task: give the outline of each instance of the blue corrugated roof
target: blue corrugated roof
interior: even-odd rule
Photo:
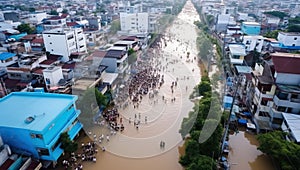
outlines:
[[[4,53],[0,53],[0,60],[5,60],[13,57],[17,55],[16,54],[7,52],[2,52]]]

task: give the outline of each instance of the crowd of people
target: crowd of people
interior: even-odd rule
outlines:
[[[157,86],[161,86],[163,83],[164,82],[163,75],[161,76],[157,70],[150,67],[151,68],[147,68],[141,71],[132,77],[131,81],[130,81],[128,93],[129,93],[130,100],[134,103],[134,107],[138,107],[138,103],[142,100],[144,95],[148,94],[150,91],[154,91],[155,90]]]
[[[125,127],[124,126],[122,120],[123,119],[118,117],[120,117],[120,115],[117,108],[114,107],[114,108],[106,110],[103,114],[104,119],[109,123],[110,127],[114,128],[113,129],[113,130],[118,131],[123,131]]]

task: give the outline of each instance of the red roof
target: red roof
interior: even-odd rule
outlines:
[[[35,71],[34,69],[32,73],[40,75],[43,75],[43,72],[44,68],[36,68]]]
[[[10,70],[13,71],[19,71],[24,72],[28,72],[31,70],[29,68],[25,68],[15,67],[7,67],[7,70],[10,71]]]
[[[6,88],[13,88],[17,86],[15,85],[21,81],[19,80],[17,80],[9,79],[8,78],[4,80],[4,81]]]
[[[37,38],[37,34],[29,34],[21,38],[21,40],[31,40],[35,38],[36,36]]]
[[[32,40],[31,43],[44,44],[44,42],[43,38],[36,38]]]
[[[62,67],[62,69],[74,69],[76,65],[76,63],[74,62],[72,63],[65,63]]]
[[[281,73],[299,74],[300,74],[300,56],[299,54],[283,53],[273,53],[271,55],[274,65],[276,72]]]
[[[84,60],[93,60],[94,57],[101,58],[103,58],[106,54],[108,52],[104,51],[96,50],[98,51],[95,51],[89,56]]]
[[[74,22],[67,22],[67,24],[66,22],[67,26],[71,27],[74,26],[79,24],[75,22]]]
[[[41,64],[47,65],[51,65],[53,63],[57,61],[57,60],[48,59],[40,63]]]
[[[69,14],[63,14],[62,13],[61,18],[67,18]]]

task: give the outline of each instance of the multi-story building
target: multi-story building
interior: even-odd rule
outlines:
[[[259,23],[255,22],[243,22],[242,25],[241,29],[244,34],[249,35],[259,35],[260,33],[261,25]]]
[[[47,16],[46,12],[35,12],[37,13],[33,13],[29,14],[29,22],[33,24],[38,24],[42,23],[42,20],[46,18],[47,18]]]
[[[57,28],[47,31],[43,32],[44,46],[45,44],[46,51],[50,52],[51,54],[60,55],[62,56],[62,61],[69,61],[69,56],[73,53],[85,53],[87,52],[85,35],[84,34],[82,29],[80,28]]]
[[[147,13],[120,13],[120,17],[121,31],[134,32],[138,33],[142,33],[149,32],[149,14]]]
[[[81,130],[83,125],[77,119],[80,113],[80,111],[76,109],[75,102],[77,100],[77,96],[50,93],[30,92],[14,92],[0,99],[1,116],[0,125],[0,132],[4,142],[10,146],[13,152],[25,155],[30,155],[38,159],[46,160],[56,162],[63,152],[63,149],[60,148],[61,142],[59,139],[62,132],[67,132],[72,140]]]
[[[252,111],[257,124],[259,129],[264,129],[268,130],[272,128],[280,128],[283,120],[283,116],[282,113],[293,114],[300,114],[300,70],[298,66],[300,63],[300,55],[288,53],[271,53],[271,60],[265,60],[263,66],[256,65],[256,69],[253,73],[254,76],[252,80],[253,84],[253,104]]]
[[[18,56],[17,58],[16,54],[7,52],[4,52],[0,53],[0,67],[6,67],[13,64],[17,62]]]
[[[278,36],[277,38],[280,44],[280,47],[285,49],[298,50],[300,49],[300,33],[283,32],[279,32]]]
[[[49,18],[48,18],[44,20],[43,21],[43,29],[46,30],[50,30],[56,28],[62,28],[67,26],[66,23],[66,17],[64,16],[54,16]]]
[[[7,20],[0,22],[0,31],[3,31],[15,29],[18,27],[19,24],[20,26],[21,22],[14,22],[10,20]]]
[[[242,65],[244,60],[244,58],[246,55],[245,45],[241,44],[230,44],[228,45],[229,49],[229,55],[230,61],[232,65]]]
[[[273,76],[274,72],[274,67],[272,62],[270,61],[265,60],[262,64],[256,64],[255,66],[255,70],[251,73],[253,74],[252,79],[252,84],[249,84],[250,87],[247,89],[248,93],[248,102],[251,103],[251,112],[252,112],[254,116],[254,120],[256,123],[259,130],[270,130],[272,129],[272,125],[270,119],[271,117],[269,113],[270,111],[270,107],[272,103],[276,88]]]
[[[256,50],[257,52],[261,52],[263,48],[264,42],[264,37],[262,36],[242,36],[243,42],[243,43],[245,46],[246,51],[248,52]]]
[[[102,61],[101,60],[101,64],[107,66],[107,67],[106,71],[109,73],[119,73],[121,76],[127,70],[128,66],[128,56],[127,52],[126,47],[121,47],[115,46],[108,49]]]
[[[275,71],[274,76],[276,85],[276,89],[275,94],[273,100],[274,102],[270,110],[271,119],[274,126],[280,124],[283,119],[282,113],[288,113],[299,114],[300,112],[300,67],[299,69],[300,61],[300,54],[282,53],[275,53],[271,55],[274,65]],[[279,120],[279,122],[275,120]]]

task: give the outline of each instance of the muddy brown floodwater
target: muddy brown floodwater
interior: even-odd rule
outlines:
[[[138,108],[134,107],[128,98],[121,96],[123,100],[116,101],[120,115],[119,122],[122,117],[125,130],[112,135],[108,126],[95,124],[92,128],[84,130],[89,131],[91,140],[94,135],[98,137],[103,134],[110,135],[110,141],[104,140],[98,144],[101,147],[105,147],[107,151],[97,153],[97,162],[83,162],[84,169],[93,170],[175,170],[181,170],[183,169],[178,162],[180,154],[185,151],[181,147],[183,143],[181,136],[179,132],[183,118],[188,116],[188,112],[192,110],[194,103],[190,101],[189,96],[192,92],[194,87],[198,84],[201,78],[198,62],[196,58],[198,53],[196,44],[197,30],[194,21],[200,20],[195,8],[190,1],[187,1],[182,11],[170,26],[165,30],[163,41],[159,44],[160,48],[150,49],[147,55],[151,57],[146,62],[154,68],[159,70],[159,74],[164,75],[165,82],[157,91],[157,95],[153,98],[148,98],[147,94],[141,101]],[[260,151],[256,150],[257,142],[253,137],[249,136],[245,133],[241,132],[235,136],[230,136],[229,143],[232,149],[229,155],[229,161],[237,164],[230,166],[234,169],[240,169],[244,170],[251,169],[262,169],[267,170],[272,169],[266,157]],[[137,131],[133,124],[128,121],[133,121],[137,115],[141,115],[139,119],[141,123]],[[178,85],[174,88],[174,92],[171,92],[170,85],[177,80]],[[166,144],[164,148],[159,148],[160,141],[164,141]],[[176,97],[176,101],[172,102],[170,101]],[[189,52],[189,58],[186,56]],[[126,88],[126,84],[122,88]],[[147,121],[144,120],[147,116]]]
[[[229,136],[229,143],[230,151],[228,157],[229,157],[230,169],[233,170],[273,170],[275,169],[272,164],[270,159],[264,154],[261,151],[257,150],[257,148],[259,144],[255,136],[245,131],[239,131],[239,133],[235,134]]]
[[[154,68],[159,70],[159,74],[164,75],[164,83],[161,87],[157,89],[157,94],[152,98],[148,98],[148,94],[144,96],[138,108],[133,106],[128,98],[122,96],[122,102],[117,101],[117,106],[125,128],[124,132],[118,132],[114,135],[110,135],[110,141],[104,140],[99,144],[100,147],[104,146],[106,151],[97,154],[97,162],[83,162],[84,169],[93,170],[119,170],[123,169],[134,170],[183,170],[178,161],[183,149],[179,149],[183,142],[182,138],[179,132],[183,118],[188,116],[188,112],[192,110],[194,103],[190,101],[189,96],[192,92],[194,87],[199,83],[201,77],[197,59],[197,49],[196,45],[197,31],[194,21],[199,20],[198,14],[190,1],[187,1],[182,11],[164,33],[163,39],[159,45],[161,48],[150,49],[147,55],[151,57],[146,62]],[[106,125],[102,126],[96,124],[92,128],[84,130],[91,132],[90,137],[110,134],[110,130]],[[134,127],[133,122],[129,123],[129,120],[133,121],[137,115],[141,115],[139,119],[141,123],[138,130]],[[170,87],[174,81],[178,82],[172,93]],[[160,140],[166,143],[165,147],[159,148]],[[147,116],[147,122],[144,120]],[[177,99],[171,102],[175,98]]]

